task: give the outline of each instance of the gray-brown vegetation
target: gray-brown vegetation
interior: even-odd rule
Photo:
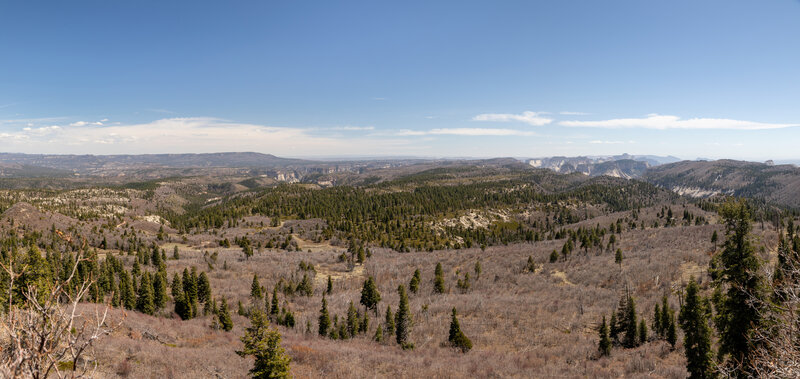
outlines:
[[[608,178],[563,177],[533,169],[470,167],[434,172],[366,188],[363,194],[400,194],[385,199],[408,201],[423,218],[407,214],[395,219],[359,220],[373,210],[351,211],[354,227],[325,212],[324,217],[301,217],[285,204],[278,214],[259,212],[262,197],[270,200],[271,187],[223,195],[212,190],[201,196],[199,190],[209,179],[176,179],[129,188],[101,187],[83,190],[18,190],[0,193],[3,263],[14,259],[17,250],[31,262],[82,251],[90,263],[114,273],[96,289],[86,289],[50,307],[56,315],[64,309],[78,309],[78,320],[92,320],[90,310],[104,309],[105,321],[75,335],[91,338],[90,351],[68,367],[61,354],[51,370],[68,374],[74,366],[103,377],[241,377],[259,366],[257,357],[280,357],[283,348],[295,377],[653,377],[682,378],[688,376],[686,355],[712,324],[707,317],[714,282],[707,268],[730,243],[717,212],[721,201],[682,198],[651,187]],[[757,308],[764,319],[783,320],[794,306],[794,228],[779,225],[793,215],[756,203],[751,210],[758,219],[777,221],[751,224],[754,257],[764,264],[766,283],[782,294],[780,303],[760,296],[771,305]],[[754,335],[764,341],[753,348],[753,369],[760,373],[777,373],[795,359],[790,330],[778,329]],[[522,189],[527,203],[496,195],[478,209],[452,204],[440,212],[424,197],[401,197],[428,185],[448,190],[424,192],[444,203],[468,193],[508,194]],[[283,195],[324,189],[298,184],[274,189]],[[786,364],[770,366],[768,358],[777,356]],[[235,204],[235,212],[222,212],[226,204]],[[7,314],[17,315],[32,308],[21,307]],[[680,307],[690,303],[701,304],[692,311]],[[710,347],[720,345],[715,333]],[[106,262],[119,262],[112,270]]]

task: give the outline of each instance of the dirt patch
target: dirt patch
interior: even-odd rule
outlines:
[[[333,281],[345,280],[355,278],[361,278],[365,277],[365,270],[363,265],[355,266],[352,271],[341,271],[335,270],[329,267],[321,266],[323,267],[316,267],[317,274],[314,279],[315,283],[315,287],[326,284],[329,275]]]
[[[562,284],[570,286],[574,286],[575,284],[569,281],[565,272],[556,270],[554,270],[551,275],[551,276],[560,280],[561,280]]]
[[[702,267],[698,265],[694,262],[684,262],[679,266],[680,275],[679,279],[676,283],[688,283],[692,276],[696,279],[705,276],[707,269],[706,267]]]
[[[322,252],[335,252],[346,251],[346,249],[340,247],[332,246],[329,242],[325,241],[318,243],[302,239],[295,234],[292,234],[292,239],[297,243],[299,248],[303,251],[309,251],[313,253]]]

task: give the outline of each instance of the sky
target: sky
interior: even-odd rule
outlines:
[[[53,1],[0,1],[0,152],[94,154],[185,153],[250,151],[300,158],[390,156],[449,157],[527,157],[630,154],[673,155],[684,159],[709,158],[800,160],[800,0],[683,0],[661,1],[622,0],[482,1],[106,1]]]

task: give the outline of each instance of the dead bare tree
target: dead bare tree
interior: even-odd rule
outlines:
[[[62,378],[75,378],[92,376],[98,365],[90,357],[94,342],[113,331],[119,324],[109,325],[108,320],[109,304],[96,305],[91,315],[80,313],[90,308],[80,304],[89,291],[94,281],[87,278],[76,284],[76,274],[80,261],[86,261],[85,257],[79,256],[70,269],[69,275],[63,280],[56,279],[51,288],[43,290],[31,285],[21,290],[24,300],[20,304],[13,298],[17,279],[30,268],[25,265],[16,268],[14,262],[0,263],[0,267],[9,275],[7,312],[0,320],[0,377],[27,378],[46,378],[52,375]]]
[[[756,347],[754,352],[753,367],[758,377],[792,378],[800,378],[800,314],[800,265],[792,260],[782,268],[768,269],[766,273],[768,285],[768,289],[773,295],[770,300],[763,301],[760,307],[763,321],[760,327],[756,328],[751,338],[752,343]],[[776,270],[781,270],[781,280],[774,280],[776,276]]]

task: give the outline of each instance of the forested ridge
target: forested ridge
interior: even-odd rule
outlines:
[[[327,221],[326,237],[337,235],[346,239],[356,239],[404,251],[409,247],[419,250],[433,250],[457,245],[491,244],[544,239],[547,233],[554,233],[557,227],[587,217],[578,210],[587,205],[596,206],[607,212],[623,211],[647,206],[671,196],[668,192],[643,182],[608,178],[587,178],[580,176],[561,176],[542,170],[514,172],[493,177],[459,176],[463,173],[475,173],[462,168],[432,170],[390,181],[361,187],[348,186],[314,189],[300,184],[282,185],[255,193],[230,198],[210,207],[189,209],[187,213],[167,215],[173,226],[184,231],[219,228],[245,216],[262,215],[277,219],[303,219],[318,218]],[[437,222],[447,218],[458,217],[469,211],[488,210],[505,212],[512,216],[492,222],[488,229],[459,226],[437,227]],[[544,212],[552,218],[526,219],[517,216],[526,211]]]

